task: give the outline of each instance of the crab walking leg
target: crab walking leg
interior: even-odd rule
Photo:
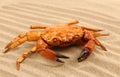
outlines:
[[[96,37],[105,36],[109,36],[109,34],[103,34],[98,32],[94,32],[93,35]]]
[[[96,45],[100,46],[104,51],[107,51],[107,49],[100,43],[101,42],[96,39],[94,40]]]
[[[37,43],[37,50],[39,54],[48,59],[59,62],[64,63],[63,61],[58,58],[70,58],[61,54],[59,54],[52,50],[50,48],[42,39],[39,39]]]
[[[9,43],[8,44],[5,48],[4,54],[5,53],[14,48],[18,46],[27,41],[34,41],[38,40],[41,34],[41,32],[30,31],[30,32],[25,33],[21,34],[17,37],[15,38]]]
[[[36,48],[35,45],[32,49],[24,52],[21,57],[18,58],[16,62],[16,67],[18,71],[20,68],[20,63],[22,63],[27,57],[28,56],[34,52],[36,52]]]
[[[94,40],[96,45],[100,46],[104,51],[107,51],[105,47],[102,45],[100,41],[95,38]],[[94,36],[97,37],[104,36],[108,36],[110,34],[104,34],[96,32],[94,32]]]
[[[103,30],[99,29],[95,29],[87,27],[81,26],[83,30],[87,30],[96,32],[101,31]]]
[[[4,47],[7,48],[13,43],[23,38],[24,38],[25,41],[27,39],[23,37],[27,36],[26,35],[26,33],[21,33],[23,34],[17,35],[19,36],[15,38]]]
[[[107,49],[101,44],[99,40],[96,39],[96,37],[104,36],[108,36],[110,34],[104,34],[96,32],[84,32],[84,38],[90,40],[94,40],[95,44],[99,46],[105,51],[107,51]]]
[[[32,29],[43,29],[47,28],[47,26],[37,25],[33,25],[29,28]]]
[[[77,20],[72,21],[65,24],[70,25],[71,25],[79,23],[79,21]]]
[[[95,42],[93,40],[89,40],[85,46],[80,54],[80,56],[78,58],[78,62],[80,62],[84,60],[91,54],[94,49],[95,45]]]

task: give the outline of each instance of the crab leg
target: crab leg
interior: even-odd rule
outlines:
[[[103,30],[99,29],[95,29],[82,26],[81,26],[83,30],[87,30],[96,32],[101,31]]]
[[[96,39],[94,40],[96,45],[100,46],[104,51],[107,51],[107,49],[100,43],[101,42]]]
[[[20,64],[26,59],[28,55],[33,54],[31,53],[36,52],[36,47],[34,46],[31,50],[25,51],[22,55],[22,56],[17,59],[16,64],[17,70],[21,69],[20,68]]]
[[[93,35],[96,37],[104,36],[108,36],[110,34],[103,34],[98,32],[94,32]]]
[[[46,58],[51,60],[59,62],[64,63],[63,61],[58,58],[69,58],[69,57],[59,54],[52,50],[50,48],[42,39],[39,39],[37,43],[37,49],[38,53],[41,53],[39,54]]]
[[[39,39],[41,33],[39,32],[32,31],[25,33],[21,34],[17,37],[15,38],[9,43],[8,44],[5,48],[4,54],[5,53],[14,48],[18,46],[27,41],[35,41]]]
[[[77,20],[72,21],[65,24],[70,25],[71,25],[79,23],[79,21]]]
[[[95,38],[97,37],[104,36],[108,36],[110,34],[104,34],[96,32],[85,32],[84,38],[90,40],[94,40],[95,44],[99,46],[105,51],[107,51],[105,47]]]
[[[47,28],[47,26],[35,25],[33,25],[29,28],[34,29],[43,29]]]

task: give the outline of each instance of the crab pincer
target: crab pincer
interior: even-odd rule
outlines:
[[[38,40],[37,45],[37,52],[41,54],[40,55],[51,60],[59,62],[64,63],[63,61],[58,58],[63,58],[67,59],[70,58],[66,56],[56,52],[57,51],[52,50],[50,46],[43,40],[42,39],[42,38]]]
[[[65,63],[63,61],[58,58],[61,58],[68,59],[70,58],[64,55],[58,54],[56,55],[57,59],[56,61],[58,62]]]
[[[61,58],[68,59],[70,58],[66,56],[61,54],[57,53],[54,51],[50,49],[44,49],[46,50],[41,50],[41,52],[39,52],[41,56],[42,56],[48,59],[62,63],[63,63],[65,62],[59,59]]]
[[[78,62],[80,62],[86,59],[90,54],[90,50],[88,48],[84,48],[86,49],[82,49],[84,50],[81,52],[79,57],[78,58]]]

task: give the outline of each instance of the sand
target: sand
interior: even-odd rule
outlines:
[[[120,34],[120,1],[118,0],[99,0],[101,1],[93,0],[56,0],[52,1],[44,0],[31,0],[27,1],[13,0],[3,0],[5,1],[0,1],[0,77],[120,77],[120,40],[119,42]],[[44,58],[40,55],[36,53],[28,57],[21,65],[21,67],[19,71],[16,70],[16,68],[15,63],[18,57],[25,51],[29,49],[34,45],[35,45],[35,42],[30,43],[26,42],[26,43],[12,50],[9,53],[5,54],[2,53],[4,50],[5,45],[16,36],[21,33],[23,33],[27,31],[30,31],[29,27],[34,24],[47,25],[55,24],[59,24],[74,20],[75,18],[81,22],[77,25],[84,25],[90,27],[102,29],[104,33],[108,33],[111,35],[107,37],[102,37],[98,38],[101,42],[107,49],[107,53],[97,46],[95,48],[94,52],[90,55],[88,59],[80,63],[77,62],[77,58],[79,55],[83,46],[75,46],[68,48],[55,50],[58,51],[63,51],[58,53],[60,53],[70,57],[70,59],[61,59],[66,63],[62,64],[48,60]]]

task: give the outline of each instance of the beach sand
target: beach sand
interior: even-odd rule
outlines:
[[[120,1],[118,0],[99,0],[101,1],[93,0],[50,0],[52,1],[44,0],[28,0],[24,1],[16,0],[3,0],[5,1],[0,1],[0,77],[120,77],[120,24]],[[23,33],[27,31],[30,31],[29,27],[32,25],[47,25],[49,26],[53,24],[60,24],[68,22],[76,19],[80,21],[81,22],[77,25],[84,25],[88,27],[96,28],[104,30],[103,33],[109,33],[110,35],[111,36],[97,38],[101,41],[101,42],[107,49],[107,51],[103,51],[100,47],[96,46],[94,52],[84,61],[79,63],[78,64],[77,59],[83,47],[84,46],[75,46],[63,49],[57,49],[58,52],[65,55],[70,57],[70,59],[61,59],[66,62],[63,64],[57,63],[44,58],[40,55],[36,53],[32,55],[29,56],[21,65],[21,67],[19,71],[16,70],[16,65],[15,65],[17,58],[21,56],[23,52],[29,49],[36,44],[34,43],[36,42],[27,42],[24,44],[10,51],[9,53],[5,54],[2,53],[4,50],[5,45],[16,36],[21,33]]]

